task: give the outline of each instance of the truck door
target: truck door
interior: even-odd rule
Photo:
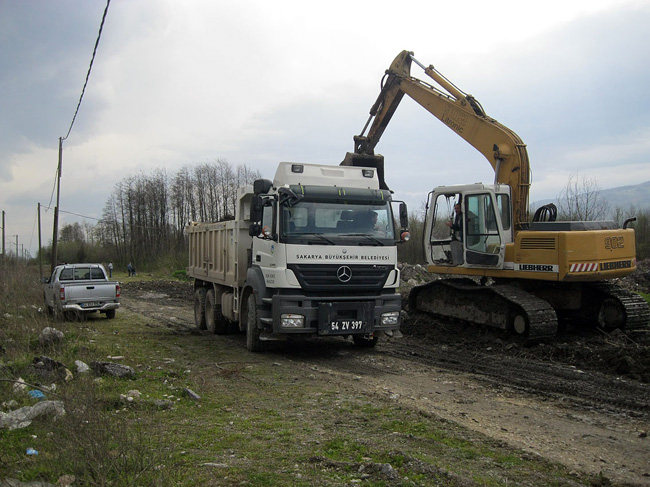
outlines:
[[[254,239],[253,246],[254,258],[254,263],[263,268],[274,267],[277,259],[278,258],[274,255],[277,248],[277,222],[275,217],[276,211],[276,203],[268,199],[263,208],[261,221],[262,233],[258,238]]]

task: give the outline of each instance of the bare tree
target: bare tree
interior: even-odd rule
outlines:
[[[84,232],[81,225],[77,222],[73,223],[64,225],[59,232],[59,240],[62,242],[85,242],[85,237]]]
[[[179,255],[185,252],[186,240],[183,229],[191,221],[217,221],[234,213],[237,186],[249,184],[260,177],[259,172],[243,166],[234,169],[224,160],[220,159],[212,163],[204,163],[191,167],[184,167],[171,178],[162,168],[149,175],[143,173],[125,178],[117,184],[103,211],[103,217],[94,233],[102,247],[110,249],[113,255],[122,263],[130,261],[146,264],[162,256]]]
[[[602,220],[607,216],[609,209],[609,204],[600,194],[600,189],[595,178],[580,177],[576,173],[570,175],[566,185],[557,197],[558,203],[558,211],[560,219],[574,221],[587,221]]]

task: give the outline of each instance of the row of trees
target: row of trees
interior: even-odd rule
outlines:
[[[252,182],[261,177],[260,173],[244,165],[233,167],[227,161],[220,159],[215,162],[183,167],[172,176],[160,168],[149,175],[143,174],[127,177],[116,184],[104,207],[102,218],[95,226],[75,224],[63,226],[60,231],[58,257],[60,261],[87,261],[114,262],[124,264],[131,262],[140,266],[147,266],[167,260],[171,267],[185,266],[187,258],[187,249],[184,228],[190,221],[218,221],[234,216],[238,188]]]
[[[60,231],[58,255],[60,261],[86,261],[113,262],[117,265],[133,262],[137,267],[164,266],[174,271],[186,265],[188,249],[184,229],[190,221],[219,221],[234,216],[238,188],[260,178],[260,173],[245,166],[232,167],[227,161],[219,159],[215,162],[183,167],[172,176],[163,170],[154,171],[151,175],[141,174],[125,178],[116,185],[105,205],[102,219],[96,225],[75,223],[63,226]],[[580,179],[576,176],[571,177],[557,198],[558,220],[598,220],[613,218],[620,226],[630,214],[636,215],[637,259],[650,258],[650,210],[610,209],[601,196],[597,184],[592,180],[584,178]],[[424,263],[423,238],[424,210],[410,209],[410,223],[411,241],[398,247],[400,261],[410,263]]]

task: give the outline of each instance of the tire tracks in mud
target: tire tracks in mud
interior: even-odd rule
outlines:
[[[399,341],[392,341],[384,348],[384,353],[422,365],[471,374],[496,387],[508,387],[528,393],[569,401],[581,409],[592,409],[615,414],[626,414],[636,417],[650,417],[650,388],[647,384],[591,371],[585,371],[563,363],[534,361],[526,358],[512,357],[502,354],[492,354],[463,350],[453,346],[417,343],[412,339],[406,338]]]
[[[390,364],[380,359],[384,354],[419,365],[470,374],[493,387],[515,389],[526,393],[555,399],[583,410],[596,410],[604,413],[629,415],[636,418],[650,418],[650,386],[644,383],[594,371],[582,370],[574,366],[559,362],[507,355],[502,352],[491,353],[464,349],[453,344],[442,344],[405,335],[402,339],[383,341],[376,350],[353,351],[340,339],[332,339],[308,341],[294,347],[279,349],[275,348],[275,352],[295,360],[314,361],[328,367],[360,375],[401,374],[405,371],[392,368]],[[193,315],[190,305],[180,307],[178,302],[167,302],[162,307],[159,299],[140,298],[123,299],[124,308],[143,313],[180,332],[193,330]]]

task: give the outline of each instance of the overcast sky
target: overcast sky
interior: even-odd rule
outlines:
[[[533,172],[532,201],[556,197],[571,173],[594,179],[602,189],[650,181],[650,2],[638,0],[467,0],[463,2],[358,0],[311,2],[303,0],[112,0],[89,82],[73,131],[63,145],[61,205],[61,223],[94,222],[69,213],[98,218],[116,183],[126,177],[162,168],[171,174],[183,166],[225,159],[233,165],[246,164],[272,179],[278,161],[338,164],[353,147],[353,136],[361,131],[377,94],[383,73],[400,50],[411,50],[424,65],[432,64],[462,90],[475,96],[489,115],[517,132],[527,145]],[[67,134],[83,87],[106,0],[0,0],[0,210],[5,210],[7,243],[13,250],[17,234],[20,246],[35,254],[37,246],[37,203],[52,207],[59,139]],[[488,161],[417,104],[405,98],[375,151],[385,155],[387,181],[397,198],[406,200],[412,210],[419,210],[428,193],[434,186],[494,180]],[[43,243],[51,241],[53,211],[42,211]],[[413,65],[412,74],[425,80],[426,75]]]

